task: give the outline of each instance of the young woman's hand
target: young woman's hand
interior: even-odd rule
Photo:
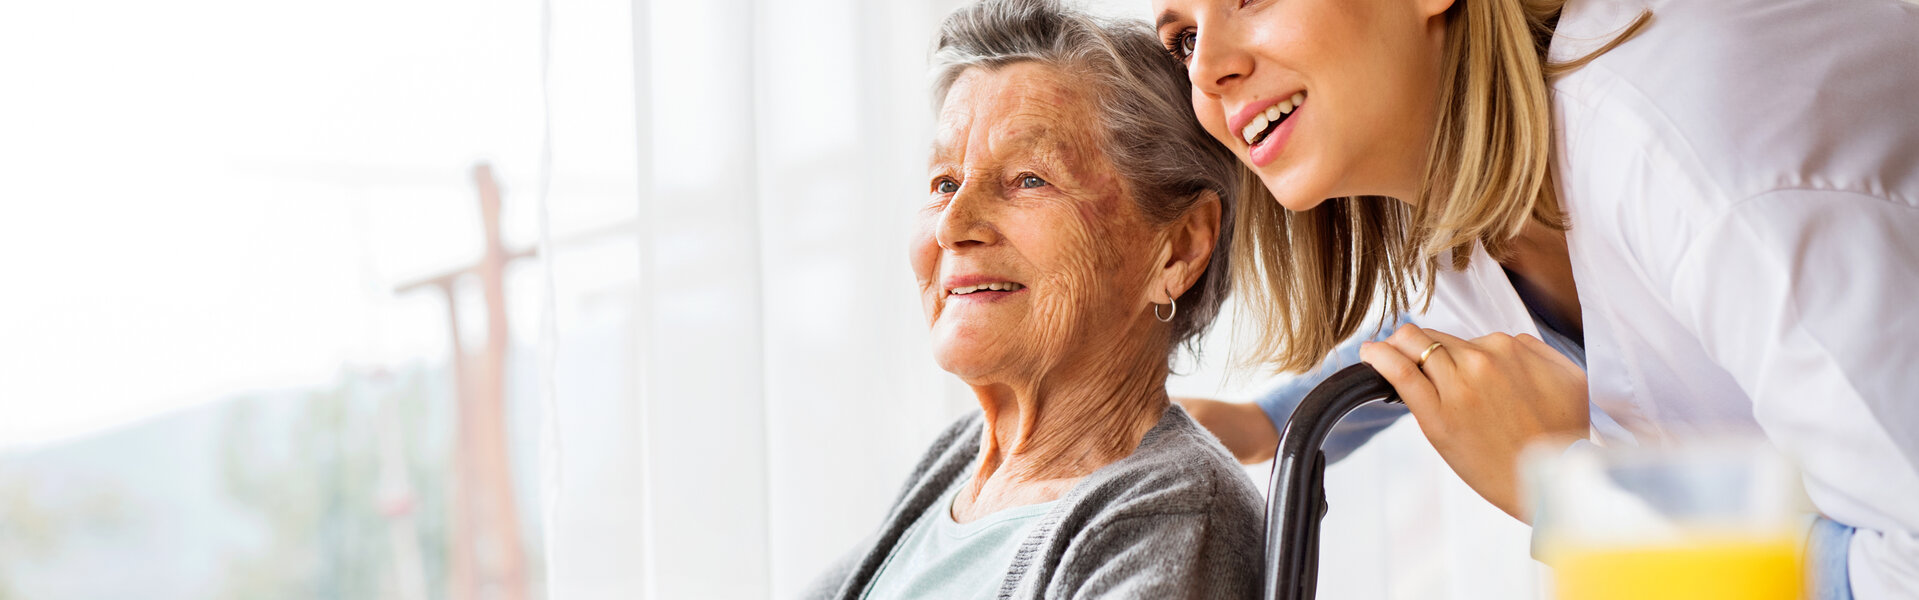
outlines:
[[[1521,506],[1518,482],[1518,458],[1529,443],[1548,438],[1576,439],[1585,436],[1589,425],[1588,400],[1585,374],[1578,366],[1534,336],[1495,334],[1467,341],[1435,330],[1406,325],[1398,329],[1386,342],[1362,344],[1361,357],[1392,384],[1430,442],[1461,479],[1483,497],[1517,519],[1528,521],[1527,509]]]

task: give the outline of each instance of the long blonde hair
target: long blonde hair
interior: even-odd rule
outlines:
[[[1303,371],[1318,365],[1338,344],[1359,331],[1380,294],[1386,317],[1410,308],[1409,291],[1419,284],[1427,291],[1420,304],[1430,299],[1430,282],[1443,256],[1451,256],[1450,269],[1464,269],[1476,244],[1498,259],[1510,256],[1512,240],[1529,221],[1562,230],[1568,227],[1556,196],[1552,167],[1553,128],[1548,83],[1636,35],[1651,19],[1647,12],[1598,50],[1566,63],[1547,63],[1545,56],[1565,0],[1456,0],[1446,13],[1447,29],[1437,101],[1438,117],[1417,202],[1407,203],[1380,197],[1337,197],[1303,213],[1285,210],[1251,171],[1241,166],[1241,214],[1235,225],[1234,268],[1242,305],[1258,325],[1250,357],[1284,371]]]

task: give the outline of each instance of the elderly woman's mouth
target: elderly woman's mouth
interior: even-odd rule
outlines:
[[[1024,285],[1014,282],[989,282],[956,287],[949,288],[949,295],[956,296],[963,296],[983,294],[990,296],[998,296],[1025,289]]]

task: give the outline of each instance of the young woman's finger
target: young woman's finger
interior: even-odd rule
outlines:
[[[1439,407],[1438,393],[1428,378],[1414,363],[1412,358],[1407,356],[1392,344],[1384,342],[1368,342],[1361,345],[1360,360],[1373,366],[1395,389],[1400,398],[1422,423],[1432,422],[1437,418]]]
[[[1460,360],[1481,351],[1477,343],[1434,329],[1421,329],[1422,333],[1429,339],[1441,345],[1429,357],[1426,364],[1427,372],[1435,375],[1435,382],[1458,375]]]
[[[1386,341],[1413,362],[1414,366],[1424,372],[1431,381],[1438,381],[1451,374],[1452,360],[1441,340],[1433,338],[1429,331],[1410,324],[1399,327]],[[1433,347],[1434,342],[1442,342],[1442,347]]]

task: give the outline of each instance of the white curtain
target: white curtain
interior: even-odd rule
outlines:
[[[561,389],[565,475],[553,558],[555,597],[754,598],[793,596],[823,566],[874,527],[921,446],[965,405],[930,361],[904,252],[907,217],[918,190],[930,120],[923,76],[928,39],[950,3],[842,0],[835,2],[637,2],[632,13],[640,195],[640,276],[634,306],[635,404],[617,412],[583,409]]]
[[[916,296],[904,258],[907,218],[917,196],[930,120],[922,72],[929,33],[943,11],[926,3],[879,1],[661,3],[648,20],[651,178],[642,282],[647,294],[642,359],[648,461],[645,499],[652,515],[646,552],[656,598],[793,596],[836,553],[850,548],[876,524],[918,449],[959,407],[942,398],[942,379],[927,358]]]
[[[637,180],[637,284],[616,295],[627,303],[624,340],[582,342],[578,317],[562,320],[560,392],[564,477],[552,554],[555,598],[792,598],[824,567],[873,531],[919,453],[940,428],[974,405],[968,392],[932,364],[905,252],[910,212],[924,190],[924,159],[932,124],[925,66],[933,32],[957,0],[881,0],[636,2],[631,13]],[[1330,472],[1322,598],[1536,598],[1540,570],[1526,557],[1526,529],[1476,498],[1444,468],[1409,419]],[[1259,375],[1226,373],[1229,324],[1209,340],[1209,361],[1171,383],[1174,393],[1248,399],[1272,381]],[[632,379],[598,383],[565,374],[566,364],[602,350],[632,362]],[[1101,12],[1146,18],[1145,0],[1096,2]],[[1268,471],[1262,465],[1247,471],[1263,488]]]

